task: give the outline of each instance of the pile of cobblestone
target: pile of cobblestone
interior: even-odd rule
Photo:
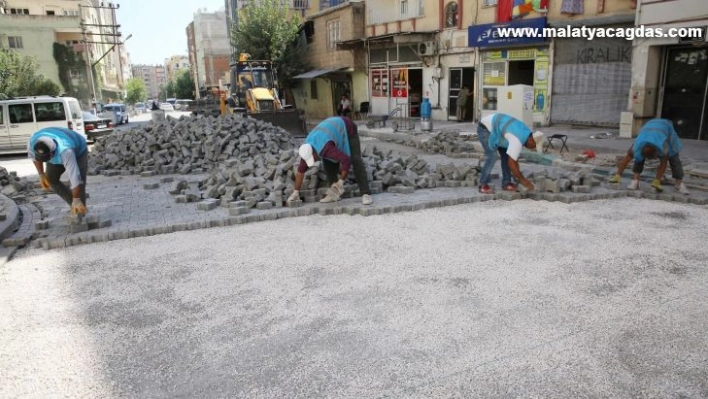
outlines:
[[[448,132],[444,131],[437,134],[433,137],[429,139],[417,142],[412,140],[407,142],[408,145],[415,147],[429,153],[444,154],[450,156],[465,154],[469,155],[476,151],[473,143],[478,141],[476,134],[456,132]]]
[[[15,172],[8,172],[6,168],[0,166],[0,185],[2,188],[1,193],[9,197],[14,197],[20,195],[25,191],[32,188],[32,184],[25,178],[19,178]]]
[[[125,173],[136,174],[146,171],[153,171],[159,173],[202,173],[210,171],[217,164],[228,159],[249,159],[257,155],[267,154],[278,155],[281,151],[294,148],[296,143],[288,132],[269,123],[248,118],[242,119],[230,115],[221,117],[202,117],[184,116],[178,119],[172,118],[156,123],[151,123],[125,131],[119,131],[97,141],[89,158],[89,174],[103,173],[107,175]]]
[[[234,201],[242,202],[246,201],[247,208],[256,207],[283,206],[285,200],[293,191],[299,160],[296,149],[282,151],[279,155],[269,154],[260,154],[245,160],[228,160],[212,171],[209,177],[202,181],[198,190],[190,190],[185,179],[173,182],[170,193],[177,195],[176,202],[195,202],[202,199],[221,200],[221,204],[225,206]],[[476,166],[467,164],[456,166],[452,164],[433,166],[414,155],[404,158],[392,151],[383,151],[375,147],[365,147],[362,157],[366,167],[372,193],[376,194],[385,191],[403,194],[413,193],[416,189],[440,187],[476,186],[478,170]],[[327,177],[321,168],[311,168],[306,172],[300,192],[306,202],[316,202],[327,193]],[[345,184],[345,198],[357,196],[361,194],[352,179]]]

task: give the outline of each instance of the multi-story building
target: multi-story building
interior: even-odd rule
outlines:
[[[684,30],[682,37],[652,38],[648,37],[634,40],[631,88],[629,95],[628,108],[629,112],[623,115],[623,125],[620,133],[626,136],[636,135],[646,120],[656,117],[668,118],[674,122],[680,137],[690,139],[708,140],[708,39],[706,31],[708,24],[708,4],[703,0],[677,0],[675,1],[640,1],[637,16],[637,24],[646,28],[661,28],[668,33],[670,29],[683,28],[692,28],[693,32]]]
[[[369,101],[367,87],[367,64],[363,46],[365,18],[365,3],[361,1],[349,1],[337,6],[326,9],[308,17],[307,21],[312,24],[313,38],[308,47],[309,64],[315,69],[294,77],[301,81],[297,88],[295,97],[298,107],[305,110],[309,118],[324,118],[335,114],[342,95],[348,95],[353,104]]]
[[[632,0],[545,1],[483,0],[471,3],[463,0],[380,0],[367,2],[367,40],[369,49],[372,112],[383,114],[399,107],[415,117],[419,96],[428,97],[433,106],[433,119],[456,119],[457,96],[465,85],[473,94],[467,102],[466,120],[476,120],[485,114],[497,111],[498,89],[503,86],[521,84],[530,86],[533,94],[527,101],[533,109],[533,124],[564,123],[619,126],[621,113],[631,78],[631,43],[621,37],[592,41],[582,38],[559,39],[529,38],[507,39],[496,37],[491,33],[498,27],[541,28],[585,25],[595,27],[633,27],[635,11]]]
[[[167,81],[174,81],[177,72],[184,70],[190,70],[190,64],[188,56],[182,55],[174,55],[169,58],[165,59],[165,65],[167,77]]]
[[[132,73],[135,78],[139,78],[143,80],[146,86],[147,94],[150,99],[155,99],[159,97],[161,87],[167,83],[167,75],[166,68],[161,65],[143,65],[140,64],[132,66]]]
[[[188,49],[190,63],[195,67],[196,83],[202,91],[203,90],[222,86],[228,82],[222,82],[221,77],[228,72],[231,52],[229,37],[227,33],[226,15],[224,10],[210,13],[205,10],[198,10],[194,15],[194,20],[187,28]]]
[[[73,0],[39,0],[31,2],[20,0],[6,0],[0,3],[0,46],[18,51],[20,54],[35,57],[39,65],[39,72],[60,85],[66,93],[79,97],[87,107],[91,98],[99,99],[120,97],[122,76],[129,72],[126,48],[118,41],[115,47],[108,43],[109,34],[117,34],[117,25],[114,8],[110,6],[101,7],[100,2],[96,0],[87,0],[80,2]],[[55,43],[61,46],[62,62],[54,60]],[[126,56],[120,58],[116,49],[123,52]],[[95,64],[93,68],[86,67]],[[108,54],[111,50],[115,54]]]

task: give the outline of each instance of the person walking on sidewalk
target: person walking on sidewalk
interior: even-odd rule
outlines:
[[[644,168],[645,160],[660,158],[660,163],[651,186],[658,192],[663,192],[661,181],[666,170],[667,164],[671,166],[672,176],[675,180],[676,191],[686,195],[690,194],[683,182],[684,173],[679,154],[682,150],[682,145],[671,121],[666,119],[652,119],[643,126],[634,142],[623,159],[619,162],[617,173],[609,179],[610,183],[620,183],[622,174],[632,159],[634,160],[633,173],[633,178],[627,188],[636,191],[639,187],[639,180]]]
[[[464,122],[466,115],[466,110],[468,98],[472,95],[467,86],[463,86],[463,87],[458,94],[458,97],[456,102],[457,106],[456,110],[457,122]]]
[[[312,167],[316,161],[322,159],[324,168],[330,188],[324,198],[319,202],[326,203],[339,201],[344,191],[344,182],[348,176],[350,166],[353,165],[356,180],[362,195],[362,205],[369,205],[373,203],[366,170],[361,153],[361,148],[357,126],[347,117],[331,117],[321,122],[309,133],[304,143],[299,149],[299,154],[301,159],[296,176],[294,190],[287,202],[299,200],[300,196],[299,191],[303,183],[304,175],[308,168]]]
[[[47,127],[36,132],[31,136],[28,146],[28,155],[33,162],[39,175],[41,189],[47,190],[51,189],[70,205],[72,214],[83,215],[87,212],[86,205],[86,190],[85,192],[88,160],[88,152],[86,138],[69,129],[58,127]],[[60,177],[65,171],[69,174],[70,188],[60,181]]]
[[[517,181],[529,190],[534,190],[534,184],[524,177],[520,170],[518,160],[523,147],[543,152],[543,133],[539,131],[534,133],[522,122],[508,115],[500,113],[495,113],[482,118],[477,129],[478,138],[483,147],[485,155],[485,161],[481,171],[479,192],[486,194],[494,193],[494,189],[489,186],[491,171],[496,161],[498,153],[501,158],[502,178],[502,186],[505,191],[516,191],[517,187],[511,180],[513,174]]]

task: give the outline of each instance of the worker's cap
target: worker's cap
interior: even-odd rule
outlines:
[[[533,138],[536,144],[536,148],[537,152],[542,153],[543,151],[543,143],[544,133],[540,131],[537,131],[533,133]]]
[[[313,149],[312,145],[308,144],[304,144],[300,146],[299,151],[299,155],[301,159],[305,161],[308,167],[312,167],[314,165],[315,161],[313,153]]]
[[[46,137],[42,137],[38,139],[33,148],[34,152],[35,160],[41,162],[45,162],[49,161],[52,157],[56,148],[56,144],[53,139]]]

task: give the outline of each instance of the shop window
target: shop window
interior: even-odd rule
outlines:
[[[371,77],[372,97],[388,97],[388,70],[384,69],[379,69],[377,70],[372,70]]]
[[[317,85],[317,81],[314,79],[313,78],[310,82],[310,95],[311,99],[316,100],[318,100],[318,94]]]
[[[459,17],[458,6],[457,2],[455,1],[447,4],[445,8],[445,28],[454,28],[458,26]]]

